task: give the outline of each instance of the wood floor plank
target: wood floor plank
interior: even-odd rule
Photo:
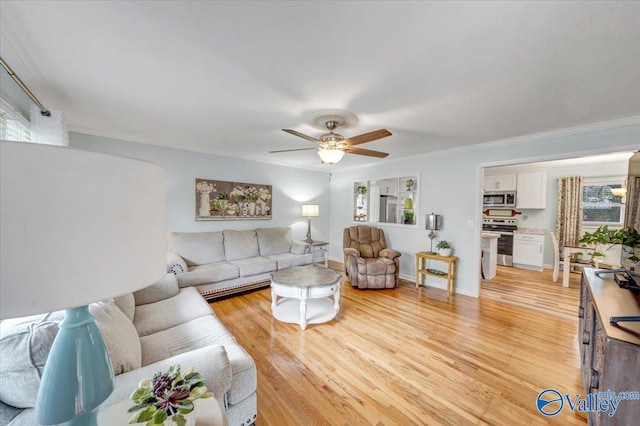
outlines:
[[[549,274],[500,267],[496,278],[482,283],[480,299],[457,295],[448,299],[444,290],[429,288],[416,289],[413,283],[403,281],[394,290],[354,290],[346,280],[342,280],[341,311],[335,320],[321,324],[310,324],[304,332],[298,325],[279,322],[271,316],[269,289],[263,289],[211,303],[214,312],[255,360],[258,372],[258,425],[380,425],[431,424],[435,425],[526,424],[586,424],[586,418],[565,409],[556,417],[547,418],[536,412],[535,399],[542,389],[554,388],[564,393],[583,393],[578,352],[576,311],[579,297],[579,278],[574,273],[568,290],[551,281]],[[330,262],[338,271],[342,264]]]

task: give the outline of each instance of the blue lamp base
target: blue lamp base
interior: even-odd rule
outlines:
[[[104,341],[87,306],[66,309],[64,319],[47,359],[38,393],[35,410],[37,421],[43,425],[65,424],[71,426],[97,426],[97,408],[113,392],[113,369]]]

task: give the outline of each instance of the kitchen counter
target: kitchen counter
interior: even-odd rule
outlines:
[[[540,235],[546,235],[547,231],[545,228],[525,228],[519,227],[515,232],[514,230],[514,234],[521,234]]]
[[[482,234],[482,268],[483,278],[489,280],[496,276],[497,255],[497,241],[501,234],[483,231]]]

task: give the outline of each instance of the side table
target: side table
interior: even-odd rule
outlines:
[[[227,418],[223,408],[215,398],[207,398],[205,399],[198,399],[194,401],[196,422],[195,426],[228,426]],[[127,399],[118,403],[100,410],[97,417],[98,426],[129,426],[129,419],[134,415],[126,411],[133,406],[133,402]]]
[[[416,258],[416,289],[421,285],[426,287],[425,282],[425,276],[432,276],[447,279],[447,298],[453,293],[453,287],[455,283],[456,274],[457,256],[441,256],[436,253],[419,252],[415,254]],[[447,272],[426,268],[426,260],[433,260],[447,263],[448,268]]]
[[[328,267],[328,247],[329,243],[322,241],[314,241],[311,243],[311,248],[313,256],[313,260],[314,264],[317,260],[324,260],[324,268]]]

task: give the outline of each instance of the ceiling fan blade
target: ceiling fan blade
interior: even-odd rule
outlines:
[[[284,131],[291,134],[305,139],[317,143],[321,141],[310,136],[306,135],[294,130],[288,129],[281,129]]]
[[[344,151],[351,154],[355,154],[368,156],[380,158],[384,158],[388,156],[390,154],[383,152],[377,151],[358,148],[355,148],[347,146],[343,148]]]
[[[319,148],[315,148],[315,147],[313,148],[309,148],[293,149],[283,150],[269,151],[269,153],[275,153],[288,152],[295,151],[312,150],[316,150]]]
[[[373,141],[386,137],[390,136],[393,134],[385,129],[381,129],[356,136],[343,140],[342,142],[349,146],[351,146]]]

